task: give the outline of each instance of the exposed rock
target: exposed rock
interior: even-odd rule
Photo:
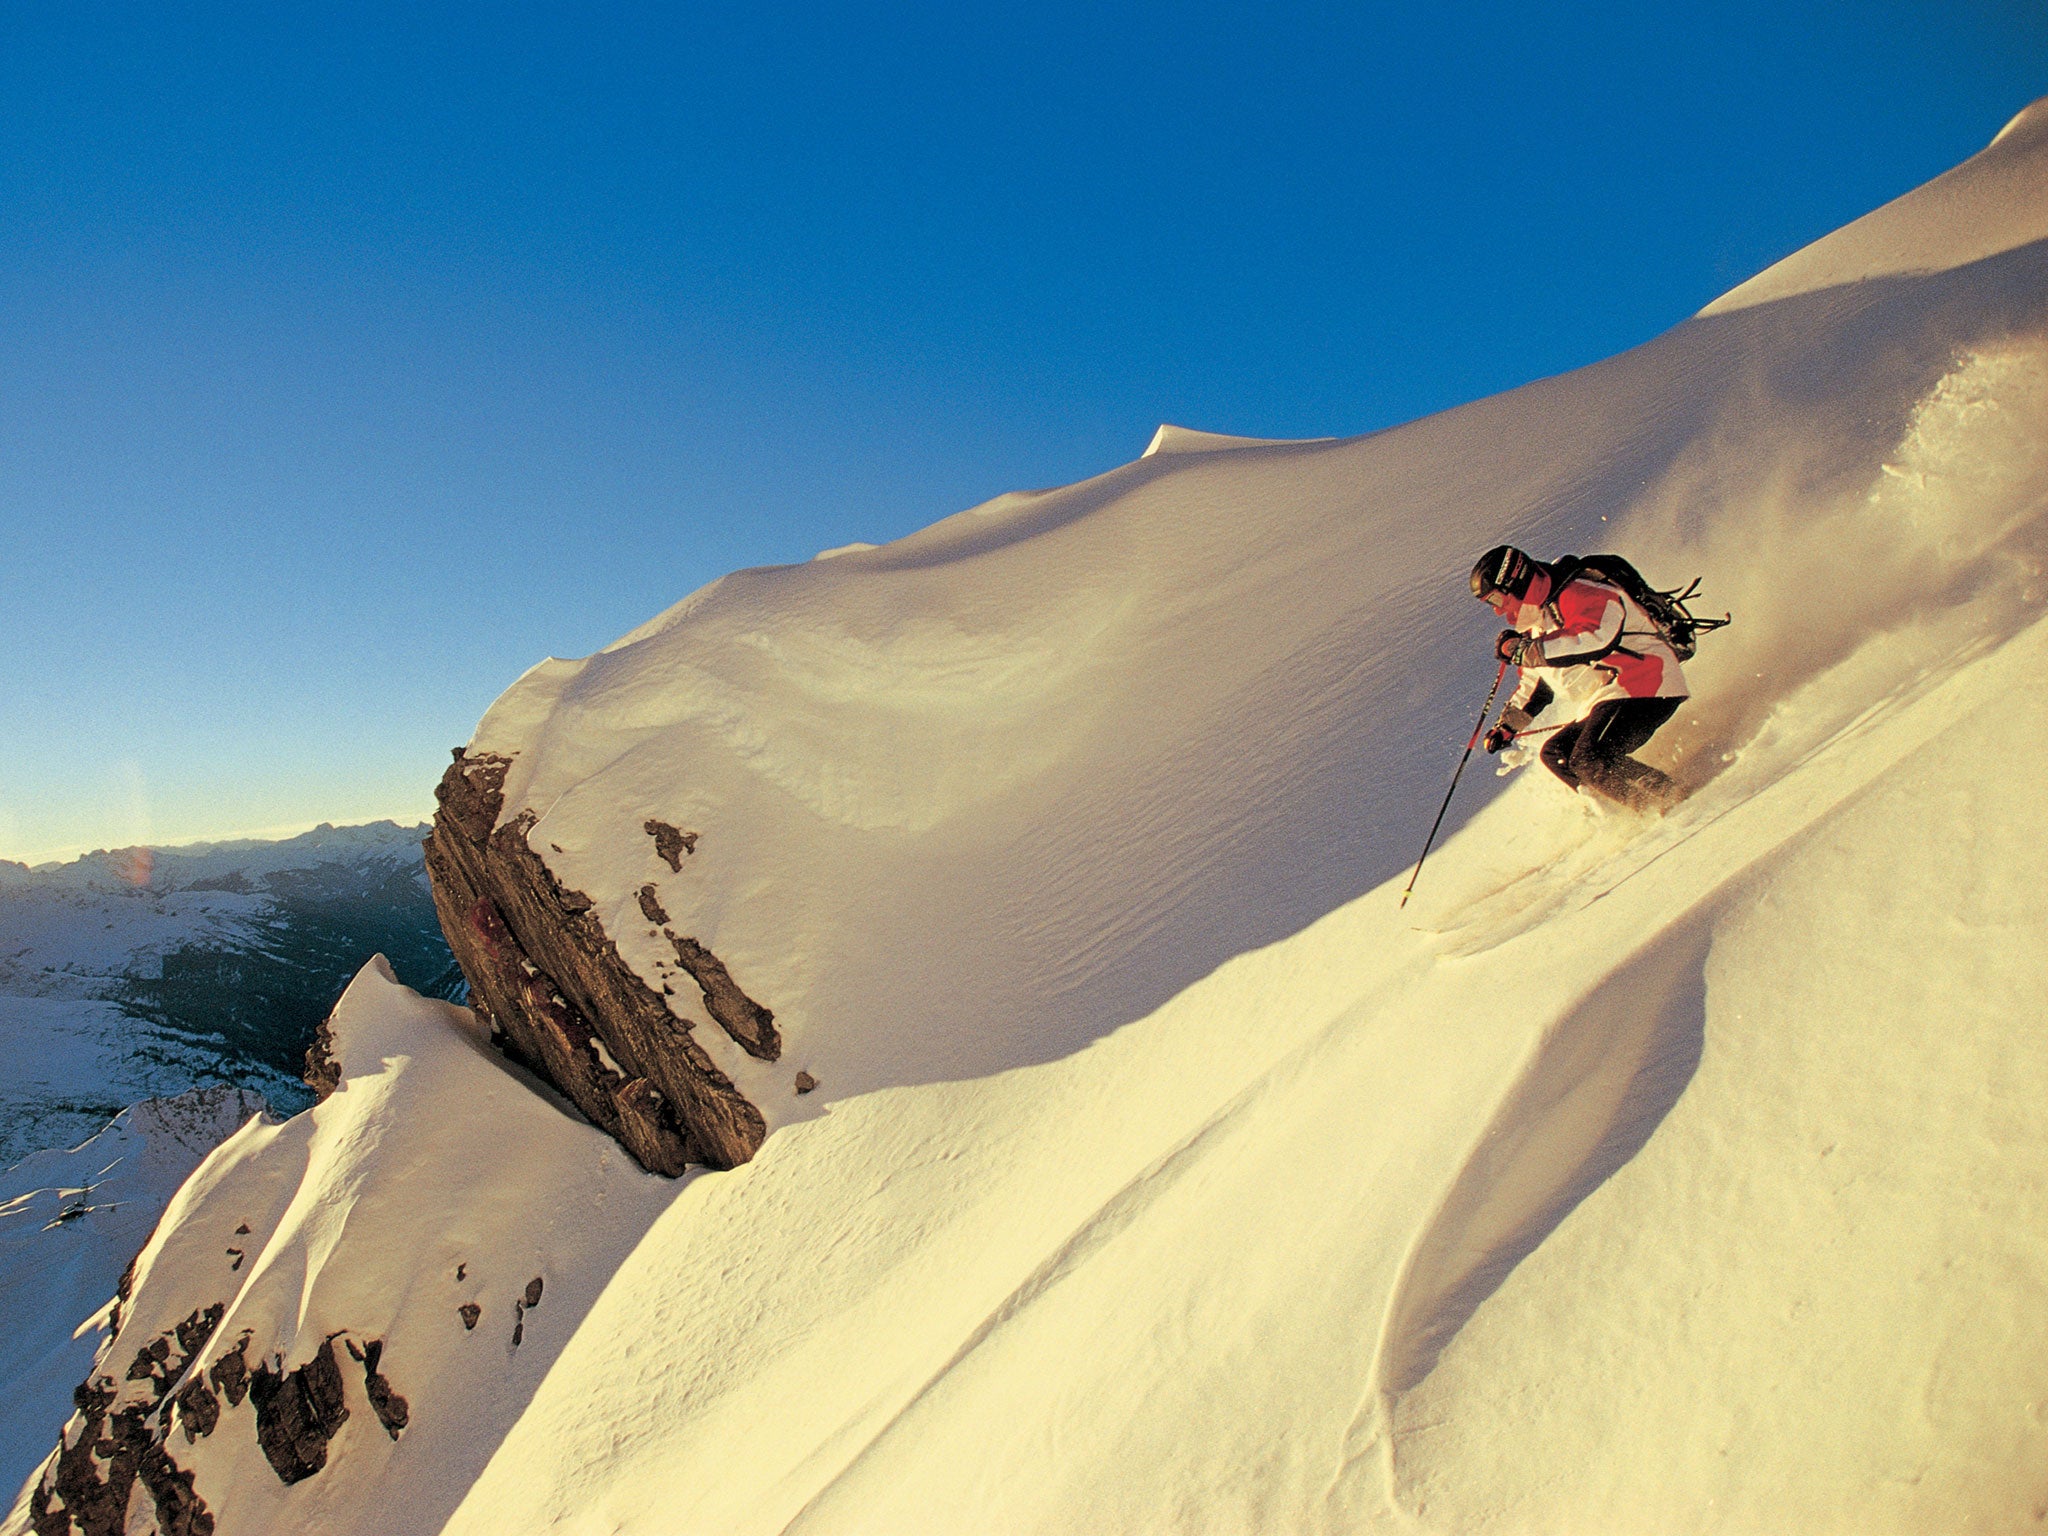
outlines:
[[[152,1439],[137,1417],[122,1413],[115,1418],[121,1433],[134,1440],[137,1470],[155,1505],[159,1536],[212,1536],[216,1524],[203,1499],[194,1490],[194,1472],[178,1467],[162,1444]]]
[[[465,1303],[456,1308],[466,1331],[473,1331],[477,1325],[481,1315],[481,1308],[476,1303]]]
[[[249,1395],[256,1409],[258,1443],[280,1480],[289,1485],[315,1474],[326,1465],[328,1442],[348,1418],[342,1377],[331,1339],[327,1339],[309,1362],[288,1373],[265,1364],[251,1374]]]
[[[643,830],[655,840],[657,855],[667,863],[672,871],[680,871],[683,857],[693,854],[698,837],[697,833],[683,831],[665,822],[649,818],[643,825]]]
[[[523,1320],[526,1312],[538,1306],[544,1289],[542,1277],[535,1277],[526,1286],[522,1297],[514,1303],[515,1327],[512,1337],[512,1346],[517,1349],[523,1340],[524,1325]]]
[[[193,1311],[171,1330],[138,1347],[126,1372],[127,1382],[147,1385],[148,1396],[98,1373],[73,1391],[75,1415],[60,1439],[56,1455],[28,1491],[26,1508],[36,1536],[125,1536],[137,1482],[153,1502],[157,1536],[212,1536],[216,1521],[195,1489],[194,1473],[179,1466],[169,1451],[174,1422],[190,1445],[219,1431],[228,1412],[247,1399],[253,1407],[253,1433],[272,1468],[287,1485],[307,1478],[327,1465],[329,1442],[348,1418],[342,1371],[330,1335],[306,1364],[286,1373],[281,1360],[249,1370],[246,1356],[253,1334],[248,1330],[202,1374],[197,1363],[225,1314],[223,1303]],[[383,1340],[372,1340],[360,1349],[350,1340],[349,1353],[363,1365],[365,1394],[379,1423],[394,1441],[409,1424],[410,1406],[382,1371]],[[537,1300],[537,1280],[527,1291]]]
[[[511,1055],[546,1078],[651,1171],[676,1175],[692,1162],[727,1168],[749,1159],[765,1134],[765,1120],[691,1035],[692,1026],[624,963],[586,894],[564,888],[527,842],[534,817],[526,812],[499,826],[508,758],[458,753],[436,793],[440,804],[425,856],[444,933],[471,987],[471,1004]],[[713,1020],[747,1051],[768,1060],[780,1051],[770,1012],[745,996],[710,951],[670,936],[696,978]],[[676,867],[694,845],[696,835],[669,828]],[[650,822],[659,849],[669,845]]]
[[[84,1383],[73,1393],[79,1421],[60,1443],[54,1467],[31,1489],[28,1504],[31,1528],[40,1536],[121,1536],[128,1529],[127,1514],[135,1483],[140,1480],[153,1503],[159,1536],[213,1536],[215,1520],[194,1490],[192,1473],[178,1466],[147,1426],[148,1404],[135,1403],[113,1412],[116,1393],[110,1377]]]
[[[669,916],[658,900],[657,888],[652,882],[642,886],[638,894],[638,906],[650,923],[660,926],[669,923]]]
[[[217,1520],[197,1490],[195,1472],[179,1465],[177,1450],[206,1439],[253,1437],[282,1482],[297,1482],[327,1464],[330,1439],[349,1417],[333,1340],[347,1334],[331,1333],[314,1358],[287,1374],[282,1356],[272,1366],[249,1369],[254,1330],[246,1329],[224,1350],[219,1336],[228,1308],[223,1300],[193,1306],[189,1293],[176,1304],[191,1306],[183,1317],[152,1333],[138,1315],[103,1344],[91,1375],[72,1394],[74,1411],[52,1455],[21,1495],[20,1518],[40,1536],[114,1536],[146,1531],[155,1536],[212,1536]],[[409,1421],[410,1405],[382,1369],[385,1354],[381,1339],[354,1353],[364,1368],[364,1392],[385,1432],[397,1439]],[[135,1261],[121,1279],[116,1310],[133,1311],[133,1296],[165,1281],[138,1281]],[[206,1283],[200,1274],[174,1269],[170,1285]],[[253,1242],[248,1221],[239,1223],[237,1237]]]
[[[207,1384],[204,1377],[195,1374],[175,1396],[179,1421],[188,1443],[195,1443],[197,1439],[210,1435],[218,1425],[221,1410],[219,1397]]]
[[[159,1336],[138,1349],[126,1373],[126,1381],[150,1383],[152,1398],[147,1407],[163,1402],[187,1365],[204,1346],[224,1314],[224,1304],[216,1302],[203,1311],[196,1309],[170,1332]]]
[[[230,1406],[239,1406],[250,1389],[250,1375],[246,1359],[246,1352],[252,1337],[252,1332],[244,1331],[234,1349],[222,1355],[208,1371],[207,1376],[213,1387],[225,1396]]]
[[[72,1399],[82,1422],[60,1443],[54,1467],[36,1486],[31,1496],[31,1522],[37,1536],[66,1536],[75,1531],[85,1536],[119,1536],[124,1531],[126,1511],[136,1472],[133,1457],[123,1457],[116,1442],[105,1434],[108,1414],[115,1397],[112,1380],[104,1377],[79,1385]]]
[[[799,1071],[794,1080],[795,1094],[800,1095],[805,1095],[815,1090],[818,1085],[818,1080],[806,1071]]]
[[[706,1009],[736,1043],[757,1059],[772,1061],[780,1056],[780,1043],[771,1012],[751,999],[736,985],[722,961],[692,938],[677,936],[672,930],[664,929],[680,962],[700,987]]]
[[[341,1069],[333,1054],[332,1019],[331,1014],[317,1026],[313,1040],[306,1051],[303,1079],[315,1093],[319,1101],[324,1101],[341,1083]]]
[[[159,1337],[138,1351],[126,1374],[126,1379],[131,1382],[148,1380],[157,1382],[161,1390],[165,1362],[170,1354],[170,1346],[167,1338]]]
[[[612,1086],[610,1090],[619,1122],[618,1136],[631,1153],[649,1170],[674,1173],[694,1160],[691,1143],[671,1131],[673,1115],[658,1089],[645,1078],[632,1078]]]
[[[383,1340],[370,1340],[360,1351],[351,1339],[347,1345],[350,1355],[364,1365],[366,1395],[376,1416],[392,1440],[397,1440],[409,1421],[409,1406],[407,1400],[392,1390],[388,1380],[379,1368],[383,1347]]]
[[[203,1349],[222,1319],[225,1309],[224,1304],[217,1301],[203,1311],[197,1309],[177,1325],[175,1331],[178,1347],[186,1360],[190,1360]]]

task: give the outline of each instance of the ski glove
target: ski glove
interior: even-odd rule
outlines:
[[[1543,659],[1541,644],[1535,637],[1526,636],[1513,629],[1504,629],[1496,640],[1496,654],[1499,659],[1517,667],[1540,665]]]
[[[1489,755],[1496,754],[1506,749],[1533,720],[1533,715],[1525,709],[1510,707],[1504,711],[1498,722],[1487,732],[1483,744]]]

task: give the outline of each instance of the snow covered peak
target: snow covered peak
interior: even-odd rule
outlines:
[[[1719,315],[1839,285],[1889,277],[1945,271],[2048,239],[2048,96],[2017,114],[1984,150],[1950,171],[1804,248],[1706,306],[1701,316]]]
[[[183,1185],[134,1263],[97,1364],[81,1388],[71,1434],[24,1489],[4,1530],[23,1531],[39,1510],[77,1513],[108,1501],[139,1513],[128,1529],[233,1533],[436,1530],[545,1373],[601,1287],[678,1187],[640,1172],[611,1141],[574,1119],[482,1042],[468,1013],[399,987],[381,956],[366,966],[337,1004],[330,1034],[342,1078],[324,1102],[282,1125],[254,1120],[224,1142]]]
[[[1055,1059],[1148,1012],[1233,955],[1299,930],[1413,860],[1417,814],[1442,771],[1441,744],[1486,690],[1485,621],[1464,598],[1472,554],[1506,538],[1545,553],[1621,547],[1660,583],[1702,576],[1709,603],[1739,615],[1698,664],[1698,699],[1660,740],[1670,766],[1701,782],[1802,682],[1861,643],[1874,602],[1924,607],[1935,568],[1962,582],[2013,535],[2008,520],[1974,521],[1966,480],[2020,520],[2037,471],[2028,448],[2048,276],[2048,244],[2010,245],[2048,222],[2041,135],[2026,126],[1955,172],[1778,268],[1749,298],[1876,271],[1899,230],[1934,243],[1848,302],[1732,304],[1604,364],[1363,438],[1262,445],[1166,432],[1149,455],[1072,486],[1011,495],[859,556],[731,573],[594,657],[539,664],[491,707],[470,749],[506,758],[503,814],[562,889],[580,893],[628,969],[685,1024],[703,1024],[643,892],[777,1019],[783,1051],[765,1062],[701,1027],[692,1035],[774,1129],[844,1095]],[[697,833],[693,854],[671,867],[643,828],[657,823]],[[1901,481],[1941,464],[1924,497]],[[1953,265],[1976,247],[2004,250],[1996,261]]]
[[[246,879],[283,870],[307,868],[326,861],[381,857],[414,858],[426,829],[382,820],[358,825],[321,824],[301,834],[281,839],[235,839],[168,847],[144,846],[95,851],[66,862],[45,863],[30,870],[11,865],[36,882],[109,892],[203,888],[206,881],[222,879]],[[11,875],[0,867],[0,883],[22,884],[22,875]]]
[[[1183,454],[1221,451],[1239,448],[1285,446],[1296,440],[1263,439],[1214,433],[1163,423],[1158,428],[1141,457],[1148,458],[1164,454]],[[1307,439],[1302,441],[1325,442],[1330,439]]]
[[[694,1184],[626,1263],[448,1526],[450,1536],[550,1530],[1356,1530],[2017,1529],[2038,1508],[2044,1188],[2048,899],[2034,869],[2048,823],[2024,767],[2048,751],[2048,715],[2026,703],[2048,658],[2048,255],[2027,231],[2048,216],[2029,128],[1974,161],[1955,226],[1909,199],[1776,272],[1786,304],[1735,303],[1609,362],[1361,440],[1152,455],[1072,487],[1011,499],[853,560],[733,575],[633,643],[514,691],[478,734],[512,760],[503,823],[591,908],[650,985],[664,974],[643,890],[777,1013],[781,1061],[720,1060],[772,1127],[753,1162]],[[1665,822],[1601,816],[1540,773],[1467,798],[1405,915],[1395,895],[1490,678],[1490,619],[1464,596],[1471,555],[1504,537],[1546,554],[1614,549],[1735,614],[1689,669],[1696,695],[1650,749],[1693,793]],[[662,860],[654,820],[695,833],[689,854]],[[1821,295],[1896,258],[1888,281]],[[653,1412],[615,1382],[661,1382]]]

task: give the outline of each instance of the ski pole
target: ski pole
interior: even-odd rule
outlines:
[[[1508,661],[1502,660],[1482,708],[1476,725],[1453,776],[1449,789],[1433,823],[1407,887],[1403,891],[1399,905],[1403,908],[1413,891],[1421,869],[1450,804],[1460,777],[1485,728],[1487,718],[1507,670]]]

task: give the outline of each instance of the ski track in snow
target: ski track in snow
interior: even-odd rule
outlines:
[[[1652,1000],[1672,993],[1670,981],[1638,974],[1696,971],[1708,948],[1707,936],[1728,887],[1751,879],[1754,871],[1946,731],[1984,697],[2020,697],[2048,663],[2048,621],[2023,633],[1963,676],[1910,698],[1881,701],[1749,795],[1728,794],[1675,825],[1655,827],[1647,849],[1634,844],[1547,894],[1537,916],[1449,947],[1446,954],[1462,958],[1510,948],[1539,930],[1598,917],[1597,904],[1631,894],[1623,889],[1669,858],[1686,867],[1662,872],[1644,899],[1668,910],[1631,916],[1620,931],[1648,933],[1648,941],[1610,970],[1581,972],[1596,983],[1531,1057],[1454,1189],[1496,1155],[1490,1144],[1505,1135],[1528,1136],[1543,1129],[1526,1102],[1543,1100],[1542,1082],[1553,1077],[1565,1093],[1583,1092],[1621,1061],[1624,1081],[1635,1071],[1628,1048],[1646,1043],[1615,1037],[1603,1042],[1597,1067],[1570,1058],[1587,1055],[1578,1039],[1589,1002],[1620,988],[1634,1029],[1649,1037],[1668,1027],[1665,1010]],[[1474,1274],[1511,1267],[1536,1239],[1510,1238],[1477,1243],[1444,1227],[1466,1222],[1484,1195],[1456,1192],[1418,1240],[1402,1290],[1444,1250],[1489,1252]],[[1386,1391],[1399,1393],[1427,1373],[1412,1362],[1438,1335],[1456,1330],[1435,1318],[1403,1319],[1430,1311],[1403,1294],[1390,1305],[1375,1374]],[[1557,1197],[1545,1194],[1493,1222],[1504,1233],[1540,1219]],[[1578,1131],[1604,1137],[1627,1116],[1597,1116]],[[1591,1185],[1566,1158],[1559,1166],[1581,1197]],[[1545,931],[1540,942],[1573,950],[1569,933]],[[1490,1187],[1510,1182],[1498,1172],[1480,1182]],[[1670,911],[1674,898],[1691,905]],[[1438,1294],[1458,1288],[1437,1283]]]

